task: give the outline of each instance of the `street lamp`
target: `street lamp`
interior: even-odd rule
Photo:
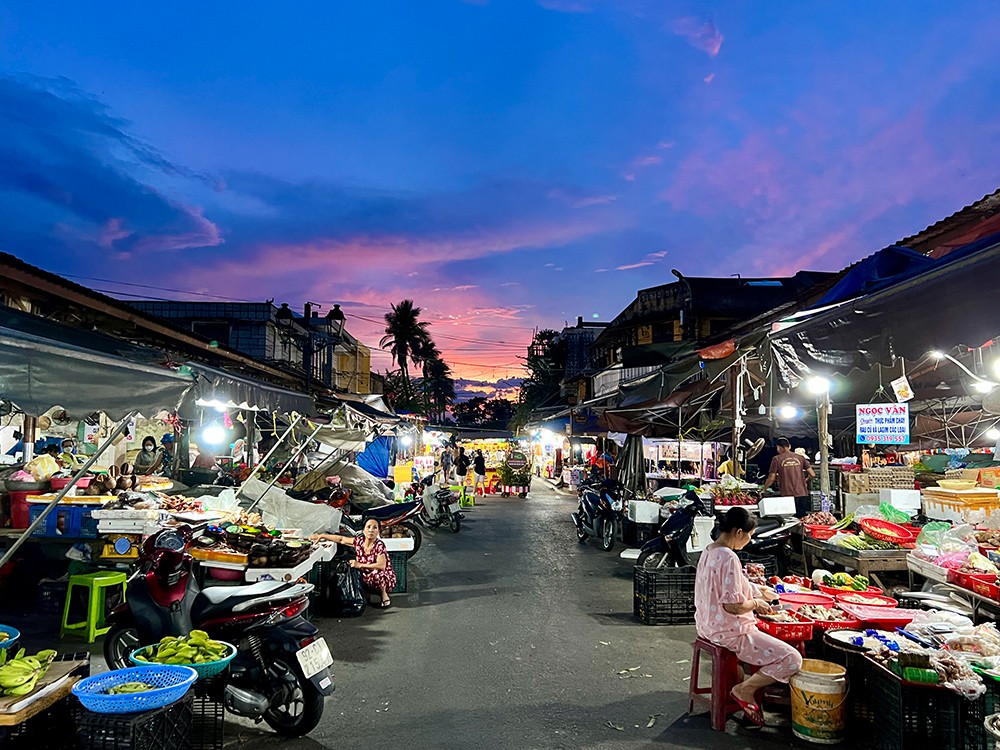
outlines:
[[[306,378],[306,393],[311,390],[313,374],[313,364],[315,355],[328,348],[334,348],[342,342],[346,317],[338,304],[334,304],[324,318],[326,331],[314,331],[314,317],[319,326],[318,316],[313,313],[313,303],[306,302],[304,306],[303,326],[304,332],[300,333],[295,330],[295,316],[287,303],[283,303],[275,314],[276,323],[283,339],[291,343],[303,353],[303,362]],[[332,387],[332,353],[328,370],[327,385]]]

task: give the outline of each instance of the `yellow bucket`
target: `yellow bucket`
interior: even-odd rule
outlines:
[[[843,740],[845,727],[845,705],[848,689],[845,668],[829,662],[806,658],[799,673],[793,676],[790,681],[793,733],[800,738],[817,744],[834,744]]]

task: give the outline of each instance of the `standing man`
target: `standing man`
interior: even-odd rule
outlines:
[[[466,478],[470,464],[471,464],[470,460],[466,454],[464,447],[458,447],[458,455],[455,461],[455,472],[458,480],[458,484],[464,486],[466,482]]]
[[[483,497],[486,493],[486,471],[485,458],[481,450],[477,450],[474,456],[473,463],[474,478],[473,493],[474,495],[481,486]]]
[[[453,461],[452,450],[450,446],[446,445],[441,451],[440,462],[442,474],[442,483],[446,485],[450,484],[452,476],[452,465]]]
[[[790,441],[783,437],[776,441],[777,454],[772,460],[763,490],[766,492],[776,480],[783,496],[791,496],[795,498],[796,518],[803,518],[811,512],[811,499],[809,494],[807,476],[809,480],[816,476],[808,460],[805,456],[792,452]]]

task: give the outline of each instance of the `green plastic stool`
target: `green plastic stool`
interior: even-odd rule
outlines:
[[[126,573],[110,571],[98,571],[92,573],[73,575],[69,580],[60,632],[60,637],[65,637],[67,633],[76,634],[80,631],[86,635],[88,643],[93,643],[97,637],[106,634],[111,628],[104,625],[108,589],[120,588],[123,602],[125,598],[127,578]],[[87,613],[85,621],[70,623],[69,619],[74,588],[83,588],[86,599],[85,608]]]

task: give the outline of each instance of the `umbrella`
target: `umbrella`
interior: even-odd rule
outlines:
[[[643,438],[638,435],[628,435],[618,458],[618,464],[619,470],[618,479],[625,488],[643,498],[646,494],[646,465],[643,447]]]

